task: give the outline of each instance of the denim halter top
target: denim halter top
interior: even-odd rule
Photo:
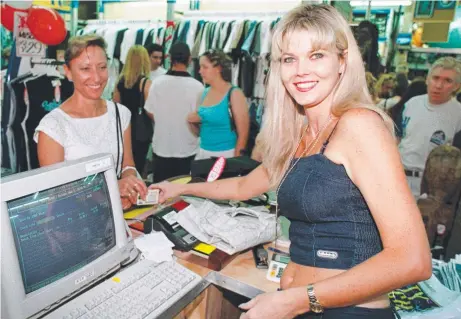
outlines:
[[[370,211],[361,193],[348,176],[343,165],[339,165],[331,161],[323,154],[332,134],[323,145],[320,153],[301,158],[288,174],[279,189],[278,198],[280,212],[291,221],[289,236],[291,243],[290,250],[291,260],[298,264],[315,267],[333,269],[348,269],[368,259],[382,250],[382,245],[379,233]]]

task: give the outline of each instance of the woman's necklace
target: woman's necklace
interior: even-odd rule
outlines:
[[[331,121],[331,113],[326,122],[316,134],[315,138],[310,143],[303,151],[292,165],[291,165],[282,178],[276,191],[276,240],[278,236],[278,229],[277,225],[278,215],[278,197],[279,191],[283,183],[288,175],[304,155],[309,153],[316,145],[322,133]],[[310,125],[308,125],[302,134],[297,146],[294,151],[290,157],[290,162],[293,160],[297,150],[301,144],[306,133]]]

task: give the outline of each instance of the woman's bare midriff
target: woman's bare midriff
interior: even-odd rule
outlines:
[[[294,287],[306,286],[332,277],[346,271],[347,270],[329,269],[306,266],[290,262],[284,271],[280,283],[283,290]],[[355,305],[359,307],[370,308],[386,308],[390,306],[390,302],[387,295],[383,295],[376,298],[371,299],[363,303]]]

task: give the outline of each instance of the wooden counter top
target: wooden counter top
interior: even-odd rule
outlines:
[[[260,269],[256,268],[254,260],[252,250],[242,253],[229,263],[225,268],[220,271],[221,274],[249,285],[259,289],[266,292],[271,292],[276,291],[279,287],[279,283],[273,282],[266,279],[267,269]],[[269,258],[271,255],[269,252]]]

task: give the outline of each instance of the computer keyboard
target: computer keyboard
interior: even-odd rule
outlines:
[[[174,261],[157,264],[147,260],[143,260],[118,273],[111,278],[92,288],[88,291],[72,300],[48,315],[44,318],[77,319],[129,319],[156,318],[199,283],[203,278]]]

